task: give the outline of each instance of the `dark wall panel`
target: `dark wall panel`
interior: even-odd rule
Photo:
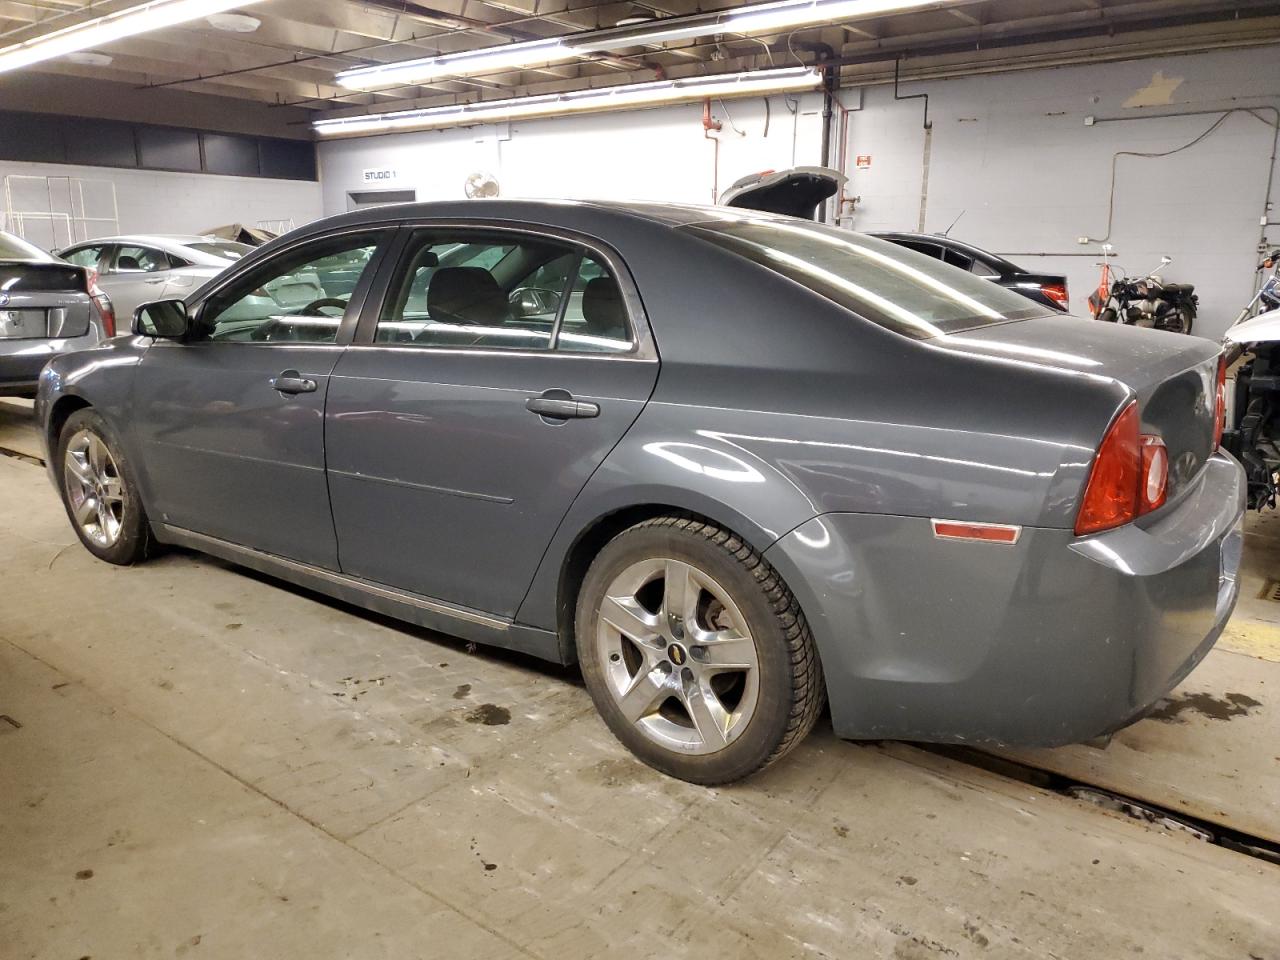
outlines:
[[[61,118],[19,113],[0,113],[0,159],[42,162],[67,162],[62,130],[65,122]]]
[[[315,148],[312,142],[262,138],[258,141],[261,175],[268,178],[317,180],[317,172]]]
[[[126,123],[111,121],[96,121],[79,135],[74,135],[74,131],[68,131],[69,135],[65,137],[66,159],[69,163],[118,167],[133,167],[138,165],[137,150],[133,127]]]
[[[0,160],[10,160],[196,172],[239,176],[305,180],[317,180],[316,150],[312,142],[262,137],[242,136],[90,118],[0,111]]]
[[[205,169],[210,173],[244,176],[259,176],[258,148],[257,142],[252,138],[206,133],[202,137],[204,147]]]
[[[137,127],[137,133],[141,163],[144,168],[198,172],[202,170],[199,136],[195,131],[158,127]]]

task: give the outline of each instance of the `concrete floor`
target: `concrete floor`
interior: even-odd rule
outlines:
[[[788,759],[746,784],[711,791],[664,778],[629,758],[601,725],[574,674],[379,619],[194,554],[173,551],[147,565],[122,570],[96,562],[77,544],[41,468],[0,455],[0,957],[450,958],[725,957],[1166,957],[1280,960],[1280,867],[907,746],[840,743],[825,724]],[[1167,716],[1137,724],[1106,751],[1053,751],[1037,763],[1082,768],[1226,820],[1246,813],[1268,830],[1279,824],[1276,755],[1280,648],[1270,606],[1246,614],[1238,645],[1230,636],[1171,702]],[[32,437],[26,411],[0,402],[0,448],[24,449]]]

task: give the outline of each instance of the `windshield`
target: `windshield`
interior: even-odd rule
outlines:
[[[966,329],[1049,314],[1050,310],[988,281],[930,257],[883,240],[824,225],[778,220],[729,218],[682,228],[789,278],[880,325],[920,340]]]
[[[232,241],[204,241],[184,244],[189,249],[208,255],[231,261],[237,260],[251,252],[254,248],[246,244]]]
[[[0,233],[0,260],[48,261],[52,258],[39,248],[16,236],[5,233]]]

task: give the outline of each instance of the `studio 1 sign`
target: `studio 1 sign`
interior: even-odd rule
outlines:
[[[384,185],[394,183],[398,181],[398,171],[393,168],[373,168],[363,170],[362,182],[366,185]]]

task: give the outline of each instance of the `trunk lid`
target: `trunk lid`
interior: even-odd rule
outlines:
[[[847,180],[846,176],[831,168],[816,166],[803,166],[781,171],[766,171],[745,176],[734,183],[721,195],[719,203],[723,205],[814,220],[820,204],[834,195]]]
[[[87,273],[83,268],[59,262],[25,261],[0,261],[0,341],[77,337],[88,332],[90,317]]]
[[[1169,500],[1194,479],[1214,451],[1213,446],[1219,345],[1203,338],[1062,316],[1038,318],[987,327],[934,339],[936,345],[973,354],[1005,358],[1067,373],[1117,381],[1133,391],[1138,402],[1142,433],[1158,435],[1166,444],[1169,460]],[[1098,424],[1095,449],[1109,424]]]

